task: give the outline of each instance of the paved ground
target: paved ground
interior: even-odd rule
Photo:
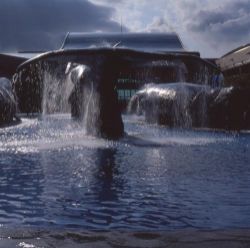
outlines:
[[[174,248],[194,248],[198,247],[207,248],[250,248],[250,230],[217,231],[195,231],[191,230],[187,231],[167,232],[98,232],[82,232],[70,230],[68,231],[58,231],[36,230],[27,229],[23,230],[9,230],[2,228],[0,230],[0,247],[8,248],[9,247],[36,248],[48,248],[55,247],[66,248],[64,247],[76,248],[80,247],[83,248],[87,247],[96,248],[152,248],[165,248],[169,247]]]

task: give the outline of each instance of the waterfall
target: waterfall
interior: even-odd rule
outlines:
[[[175,94],[175,99],[173,99],[172,113],[173,117],[173,124],[174,126],[178,126],[186,128],[188,128],[192,127],[192,120],[189,107],[190,105],[191,94],[192,94],[186,86],[185,83],[179,83],[178,91],[179,92]]]
[[[98,128],[98,120],[100,108],[99,105],[99,94],[97,93],[96,86],[94,79],[93,79],[91,70],[88,66],[82,65],[78,65],[72,69],[69,74],[69,77],[74,86],[71,94],[69,100],[71,107],[72,116],[76,118],[81,121],[85,134],[91,134],[96,135]]]
[[[200,85],[178,82],[179,83],[155,84],[151,84],[147,85],[136,93],[131,99],[128,105],[128,114],[138,114],[136,115],[144,114],[146,121],[177,127],[190,128],[194,126],[207,126],[207,94],[210,90],[209,87]]]
[[[63,113],[70,112],[70,107],[68,101],[69,96],[73,88],[73,85],[69,77],[58,77],[57,75],[45,70],[44,72],[43,70],[43,88],[42,107],[42,111],[43,115],[55,113]]]
[[[84,87],[83,92],[83,103],[81,107],[82,109],[82,122],[85,133],[85,134],[89,134],[96,135],[98,131],[97,130],[99,111],[99,97],[96,91],[93,80],[88,83],[90,84],[86,84],[82,87]]]
[[[93,113],[93,109],[91,109],[91,102],[93,98],[94,89],[93,82],[91,82],[90,85],[90,89],[89,91],[91,92],[85,93],[86,105],[82,106],[84,109],[84,113],[83,122],[85,129],[86,133],[87,131],[87,130],[90,113]],[[85,92],[87,92],[86,90],[85,88]]]

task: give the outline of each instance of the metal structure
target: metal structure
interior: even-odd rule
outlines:
[[[223,72],[225,78],[225,82],[229,85],[248,87],[250,86],[250,44],[246,44],[248,45],[242,46],[226,54],[216,61],[218,66],[220,67]]]
[[[214,65],[205,60],[201,59],[199,53],[185,51],[181,41],[177,35],[172,33],[168,34],[151,34],[147,33],[141,34],[128,33],[118,34],[73,34],[69,33],[66,38],[61,49],[42,54],[25,62],[18,67],[14,82],[14,86],[18,99],[21,112],[33,112],[41,111],[41,106],[43,87],[44,73],[49,73],[60,80],[64,80],[66,76],[65,71],[67,67],[68,63],[79,65],[85,65],[90,67],[95,76],[96,80],[104,87],[111,82],[107,82],[113,80],[112,84],[115,85],[118,95],[120,104],[124,107],[131,96],[142,86],[147,83],[160,83],[185,81],[200,84],[212,84],[213,76],[218,72],[218,68]]]
[[[66,50],[81,49],[104,48],[102,47],[111,48],[123,48],[147,52],[185,52],[184,47],[180,39],[176,33],[114,33],[68,33],[64,41],[61,49]]]

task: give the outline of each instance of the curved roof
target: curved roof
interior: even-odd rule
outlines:
[[[224,71],[232,68],[241,66],[245,64],[249,64],[250,62],[250,44],[246,44],[248,45],[242,46],[226,54],[216,61],[218,66]]]
[[[234,53],[242,50],[246,48],[250,47],[250,43],[245,45],[244,45],[236,48],[222,56],[222,58]]]
[[[125,48],[142,51],[153,52],[167,52],[172,51],[181,52],[185,51],[182,43],[180,39],[176,33],[68,33],[63,44],[62,49],[68,50],[75,49],[97,48],[104,47],[110,47]]]

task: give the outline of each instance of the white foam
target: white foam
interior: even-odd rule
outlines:
[[[92,148],[100,148],[109,146],[110,144],[108,141],[94,137],[85,135],[85,133],[82,127],[70,119],[70,115],[54,115],[50,116],[44,116],[44,118],[40,120],[38,118],[32,119],[27,119],[23,118],[21,124],[16,126],[5,128],[0,131],[0,151],[5,151],[25,153],[37,152],[46,150],[65,149],[69,147],[74,149],[83,147]]]

